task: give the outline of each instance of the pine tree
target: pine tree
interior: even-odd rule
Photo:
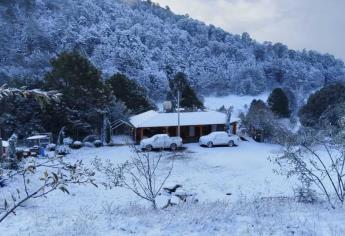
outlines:
[[[276,135],[275,131],[276,125],[274,121],[274,117],[271,111],[267,105],[261,100],[253,100],[248,111],[243,120],[243,123],[248,130],[254,138],[255,140],[260,139],[261,142],[265,139],[269,139],[275,136]]]
[[[65,134],[65,133],[64,129],[65,131],[65,127],[62,127],[59,132],[57,140],[57,145],[62,146],[64,145],[64,140],[63,142]]]
[[[109,120],[105,115],[103,122],[103,143],[106,144],[110,144],[112,140],[111,139],[111,125]]]
[[[190,85],[188,79],[187,80],[187,75],[182,72],[178,72],[173,79],[169,81],[169,85],[171,90],[168,94],[168,96],[172,97],[173,96],[176,98],[174,102],[176,102],[177,98],[177,94],[179,90],[180,92],[180,107],[189,110],[203,109],[204,107],[203,103],[200,100],[197,96],[195,92]]]
[[[110,91],[101,78],[101,73],[88,59],[83,57],[77,52],[63,52],[51,61],[52,67],[52,71],[47,74],[45,78],[45,86],[50,89],[56,90],[62,93],[62,103],[65,105],[68,112],[68,119],[66,119],[67,124],[59,124],[58,129],[63,125],[65,125],[75,130],[75,134],[85,135],[90,134],[92,130],[102,128],[98,126],[102,123],[102,112],[106,109],[113,98]]]
[[[273,90],[268,99],[268,105],[272,112],[276,115],[281,118],[286,118],[290,116],[289,102],[288,98],[285,94],[283,90],[281,88],[277,88]]]
[[[126,75],[118,73],[114,75],[105,82],[110,88],[116,98],[123,102],[129,110],[130,109],[133,113],[139,113],[144,112],[149,110],[156,109],[155,105],[151,102],[147,96],[147,93],[145,89],[139,85],[136,81],[129,79]]]
[[[335,84],[324,87],[310,96],[306,104],[300,109],[299,114],[301,123],[305,126],[310,127],[315,127],[319,125],[320,120],[321,116],[323,120],[335,120],[331,116],[332,112],[327,112],[331,109],[335,109],[339,105],[345,102],[345,86],[341,84]]]
[[[16,133],[20,134],[18,138],[23,138],[36,132],[44,132],[45,130],[42,124],[42,109],[38,102],[34,98],[18,96],[14,96],[12,97],[8,97],[0,100],[0,125],[2,128],[3,132],[2,134],[4,138],[10,138],[11,134]]]
[[[229,135],[233,134],[232,133],[232,129],[231,122],[232,115],[234,108],[235,107],[231,106],[227,109],[226,110],[226,116],[227,114],[226,123],[226,130],[227,130]]]
[[[9,168],[12,169],[17,169],[18,166],[17,161],[16,152],[17,140],[17,136],[16,134],[12,134],[8,141],[9,143],[8,152],[9,164]]]

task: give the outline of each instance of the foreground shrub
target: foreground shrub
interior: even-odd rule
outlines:
[[[83,146],[84,144],[84,147],[88,147],[91,148],[95,147],[93,143],[89,142],[84,142]]]
[[[56,154],[64,156],[70,154],[71,151],[69,147],[65,145],[61,145],[63,146],[58,146],[55,151]]]
[[[90,135],[86,136],[83,140],[82,139],[83,143],[88,142],[92,143],[96,141],[97,140],[99,140],[99,137],[95,135]]]
[[[70,146],[72,149],[79,149],[83,147],[83,146],[82,142],[78,141],[73,142]]]
[[[53,143],[51,143],[47,145],[46,149],[49,151],[55,151],[56,149],[56,147],[57,145]]]
[[[69,146],[73,143],[73,139],[69,137],[63,139],[63,144]]]
[[[103,144],[101,140],[97,140],[93,142],[94,146],[98,148],[98,147],[102,147],[103,145]]]
[[[341,140],[341,142],[331,135],[326,137],[322,134],[316,134],[310,131],[308,132],[301,132],[294,142],[286,145],[283,155],[275,158],[275,162],[279,165],[279,169],[278,173],[285,175],[289,178],[294,176],[299,180],[302,186],[308,186],[297,192],[297,193],[302,201],[312,201],[314,197],[312,192],[310,192],[310,187],[317,187],[323,194],[329,203],[334,207],[337,203],[344,204],[345,200],[345,147]]]

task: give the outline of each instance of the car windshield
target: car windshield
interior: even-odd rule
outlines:
[[[214,132],[208,135],[212,137],[223,135],[225,133],[219,132]]]

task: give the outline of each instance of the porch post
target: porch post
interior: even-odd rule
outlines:
[[[135,144],[137,143],[137,132],[136,128],[132,129],[134,130],[134,136],[133,134],[134,138]]]
[[[140,131],[140,139],[141,141],[144,135],[144,128],[141,128]]]
[[[235,122],[232,124],[233,134],[236,135],[237,133],[237,122]]]

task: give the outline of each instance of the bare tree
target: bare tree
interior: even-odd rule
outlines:
[[[0,175],[8,180],[15,178],[20,178],[22,184],[16,187],[16,189],[8,190],[7,194],[3,192],[3,199],[0,199],[0,223],[6,219],[10,214],[16,214],[17,209],[22,206],[31,199],[35,199],[45,197],[56,190],[60,190],[69,195],[68,187],[73,184],[91,184],[95,186],[93,178],[94,172],[83,165],[82,161],[78,161],[72,164],[64,161],[61,157],[53,157],[43,161],[38,161],[34,159],[29,160],[24,166],[15,171],[12,170],[7,172],[1,171]],[[38,177],[37,182],[35,177]]]
[[[156,153],[144,152],[140,152],[134,145],[131,148],[133,154],[130,160],[122,164],[116,166],[112,162],[108,161],[104,163],[100,159],[95,159],[93,163],[97,170],[105,174],[108,181],[104,185],[109,188],[118,187],[123,187],[128,189],[136,195],[141,198],[149,201],[154,209],[157,209],[156,199],[172,172],[173,168],[173,157],[170,165],[164,171],[162,167],[162,161],[164,157],[168,157],[162,152]]]
[[[280,167],[278,171],[280,174],[284,174],[288,177],[297,176],[298,178],[304,186],[316,186],[326,197],[329,203],[334,207],[334,198],[343,205],[345,198],[345,149],[343,144],[338,142],[337,138],[332,136],[302,135],[302,138],[299,139],[297,143],[290,144],[285,147],[284,155],[274,159],[274,160]]]

